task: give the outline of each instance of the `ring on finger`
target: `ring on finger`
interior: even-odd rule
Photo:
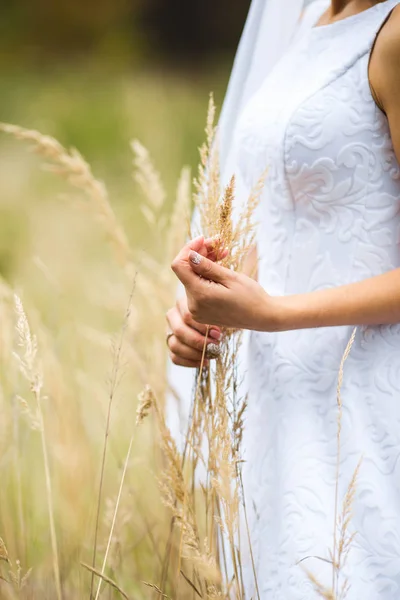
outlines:
[[[167,346],[169,346],[169,342],[170,338],[175,334],[171,331],[168,331],[166,335],[166,342]]]

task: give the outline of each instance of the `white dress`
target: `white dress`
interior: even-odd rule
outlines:
[[[400,267],[400,168],[394,153],[387,120],[372,98],[368,78],[368,64],[372,45],[382,24],[400,0],[388,0],[354,16],[324,27],[313,26],[329,3],[325,0],[314,3],[305,14],[303,25],[286,53],[242,112],[234,136],[232,167],[237,174],[238,195],[244,198],[267,164],[269,171],[258,217],[259,282],[272,295],[304,293],[354,282]],[[244,478],[254,554],[261,600],[311,600],[318,597],[297,561],[309,556],[328,558],[333,544],[337,416],[336,389],[340,360],[354,327],[332,327],[271,334],[254,332],[248,337],[247,360],[249,399],[244,442]],[[342,395],[344,404],[340,490],[340,505],[358,461],[364,456],[357,487],[352,528],[358,532],[344,571],[351,581],[349,600],[400,600],[400,325],[359,327],[345,370]],[[315,558],[302,563],[328,586],[331,580],[331,566]],[[246,570],[247,598],[257,598],[249,558]]]

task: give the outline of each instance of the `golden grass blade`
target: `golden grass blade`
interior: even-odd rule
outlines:
[[[145,581],[142,581],[143,584],[148,587],[156,591],[160,596],[164,598],[169,599],[169,596],[163,593],[161,589],[156,585]]]
[[[108,577],[103,574],[95,568],[83,562],[80,562],[81,566],[88,570],[90,572],[94,575],[98,576],[116,590],[126,600],[131,600],[129,596],[125,593],[115,581]]]
[[[310,559],[316,559],[318,560],[332,565],[333,563],[333,561],[332,560],[317,556],[311,555],[309,556],[303,557],[303,558],[299,560],[296,564],[300,565],[303,562]]]
[[[205,339],[203,347],[202,354],[201,362],[198,374],[197,383],[195,392],[194,403],[193,417],[191,426],[188,438],[189,440],[189,454],[192,448],[193,450],[194,442],[196,419],[196,413],[198,406],[201,388],[201,383],[204,364],[206,353],[208,336],[210,327],[207,327],[205,335]],[[181,572],[181,562],[183,543],[184,534],[184,530],[182,527],[180,538],[178,560],[177,575],[178,579]],[[186,510],[186,503],[188,499],[187,493],[184,494],[183,509],[184,514]]]
[[[130,441],[123,468],[120,485],[117,498],[112,520],[109,537],[107,543],[105,555],[103,561],[101,570],[99,574],[100,579],[98,585],[95,597],[95,600],[98,600],[100,593],[103,577],[107,563],[109,552],[111,545],[120,503],[128,465],[134,439],[133,435],[130,440]]]
[[[201,598],[203,598],[202,594],[200,592],[193,582],[189,579],[183,571],[182,569],[180,572],[180,573],[184,579],[196,594]]]
[[[254,580],[256,589],[257,599],[261,600],[260,592],[258,582],[257,572],[256,572],[254,556],[251,540],[250,531],[248,520],[247,507],[245,498],[245,494],[242,475],[240,468],[239,469],[239,478],[241,487],[242,495],[243,509],[246,529],[246,533],[250,551],[250,555],[251,561]]]

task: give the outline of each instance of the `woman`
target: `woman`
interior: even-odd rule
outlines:
[[[245,458],[244,477],[247,497],[251,499],[250,527],[261,599],[271,600],[310,600],[314,595],[298,562],[310,556],[329,559],[328,547],[332,548],[337,424],[336,389],[339,363],[355,325],[359,327],[345,368],[342,394],[344,406],[340,495],[343,499],[360,456],[364,457],[358,481],[352,524],[357,533],[345,570],[352,585],[347,597],[356,600],[399,600],[400,594],[400,57],[400,0],[317,0],[305,11],[300,25],[288,48],[242,109],[233,129],[229,167],[237,176],[239,198],[244,198],[267,165],[269,169],[258,217],[258,280],[226,270],[208,259],[207,245],[202,237],[190,242],[171,265],[186,289],[186,297],[167,315],[171,330],[168,342],[174,363],[188,367],[198,367],[206,323],[211,324],[216,344],[222,326],[250,330],[247,351],[249,398],[244,444]],[[329,586],[331,566],[316,558],[308,558],[303,564]],[[248,597],[255,597],[250,571]]]

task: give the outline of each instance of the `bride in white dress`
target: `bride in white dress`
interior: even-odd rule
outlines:
[[[269,168],[258,216],[258,282],[208,261],[201,237],[187,245],[172,264],[187,294],[167,315],[171,330],[168,342],[175,365],[198,367],[207,322],[217,343],[221,325],[249,330],[247,350],[249,396],[244,443],[244,479],[249,508],[250,528],[261,600],[310,600],[316,596],[297,562],[307,556],[326,557],[333,533],[337,417],[336,390],[339,363],[355,325],[359,328],[345,369],[340,498],[344,496],[355,467],[363,454],[352,521],[357,534],[345,569],[352,586],[347,597],[353,600],[400,600],[400,90],[400,0],[316,0],[305,10],[293,36],[287,22],[298,21],[300,0],[281,0],[277,11],[287,19],[282,26],[269,27],[271,38],[262,37],[263,16],[274,0],[254,1],[222,118],[225,180],[236,173],[238,199],[245,199],[262,171]],[[307,564],[329,586],[331,567],[311,558]],[[250,572],[246,596],[256,598]],[[267,44],[277,54],[268,62],[265,52]]]

